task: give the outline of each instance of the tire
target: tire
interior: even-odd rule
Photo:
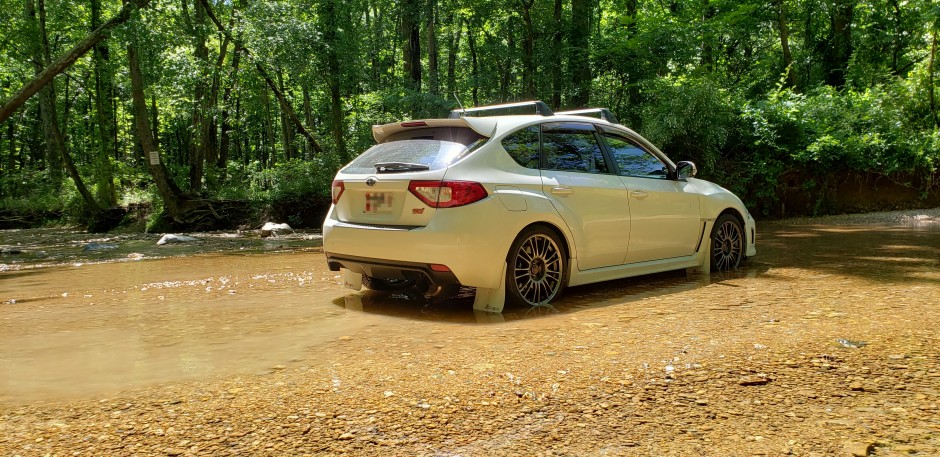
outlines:
[[[534,226],[523,230],[513,243],[507,257],[506,289],[507,299],[511,304],[523,307],[545,306],[560,296],[568,281],[567,256],[564,246],[553,231],[541,226]]]
[[[737,268],[744,257],[745,241],[745,233],[740,221],[731,214],[723,214],[716,220],[711,233],[711,251],[710,255],[711,269],[715,271],[729,271]]]
[[[363,275],[362,278],[362,285],[372,290],[381,291],[396,291],[406,289],[415,285],[415,281],[413,280],[390,278],[379,278]]]

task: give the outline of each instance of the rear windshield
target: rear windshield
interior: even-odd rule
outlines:
[[[473,150],[483,139],[469,146],[461,143],[447,141],[424,139],[414,139],[410,140],[394,141],[376,145],[366,151],[344,168],[343,172],[352,173],[373,173],[377,171],[375,165],[381,163],[406,163],[427,165],[431,171],[444,168],[457,161]]]

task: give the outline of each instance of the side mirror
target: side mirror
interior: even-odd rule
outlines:
[[[696,165],[692,162],[688,161],[680,161],[677,165],[676,172],[678,179],[683,179],[693,177],[697,174],[697,169]]]

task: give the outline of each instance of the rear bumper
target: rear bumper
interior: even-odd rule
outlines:
[[[327,252],[326,255],[328,264],[331,271],[339,271],[344,268],[356,273],[379,278],[414,279],[423,275],[432,283],[438,285],[455,284],[459,285],[460,283],[452,271],[436,271],[430,264],[411,262],[394,261],[359,257],[337,255]]]
[[[459,284],[472,287],[497,288],[501,279],[501,269],[517,229],[516,224],[502,217],[507,212],[496,199],[490,198],[477,203],[457,208],[440,209],[426,227],[394,227],[346,223],[338,221],[332,208],[328,214],[323,225],[324,248],[331,271],[341,267],[367,276],[413,279],[416,274],[426,275],[435,284]],[[430,265],[445,265],[451,272],[435,271]]]

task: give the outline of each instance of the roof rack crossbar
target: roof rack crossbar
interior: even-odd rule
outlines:
[[[607,108],[588,108],[584,109],[572,110],[558,112],[555,114],[564,115],[599,115],[600,118],[614,124],[619,124],[619,122],[615,115]]]
[[[538,114],[544,116],[553,116],[554,112],[542,100],[492,105],[461,109],[455,109],[451,111],[450,118],[457,118],[476,113],[480,113],[480,115],[496,115],[519,114],[512,111],[518,108],[534,107],[534,114]]]

